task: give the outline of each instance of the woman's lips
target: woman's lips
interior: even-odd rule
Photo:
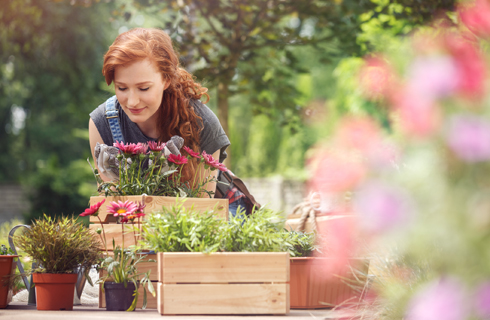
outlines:
[[[144,108],[135,109],[129,108],[128,108],[131,113],[133,114],[137,114],[141,113],[144,109]]]

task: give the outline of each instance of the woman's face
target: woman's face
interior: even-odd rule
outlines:
[[[157,118],[156,113],[161,104],[164,90],[168,87],[167,81],[164,81],[161,74],[153,63],[148,59],[134,62],[128,65],[116,66],[114,73],[114,80],[116,95],[119,102],[130,120],[137,124],[144,134],[153,138],[158,138],[158,131],[156,122]]]

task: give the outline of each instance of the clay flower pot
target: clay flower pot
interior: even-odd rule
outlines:
[[[290,260],[290,308],[297,309],[331,308],[340,305],[346,305],[357,302],[361,299],[360,293],[353,288],[355,279],[353,275],[345,272],[347,268],[340,268],[326,272],[329,261],[334,261],[328,258],[318,257],[292,257]],[[367,274],[369,266],[369,260],[361,259],[350,259],[349,264],[355,269],[359,270],[362,274]],[[358,279],[364,283],[356,283],[356,286],[364,286],[365,279],[358,275]]]
[[[10,280],[10,276],[14,274],[16,266],[15,259],[19,256],[15,255],[0,255],[0,308],[6,308],[11,301],[12,297],[12,289],[10,285],[9,286]]]
[[[78,274],[60,274],[38,273],[33,273],[33,282],[35,283],[36,291],[37,310],[73,310],[74,292]]]

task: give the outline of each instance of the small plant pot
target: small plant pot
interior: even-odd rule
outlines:
[[[106,311],[125,311],[129,309],[134,299],[133,294],[135,290],[135,286],[133,282],[128,282],[126,288],[123,283],[105,282],[104,285],[106,304]]]
[[[6,308],[11,301],[12,297],[12,287],[10,284],[11,280],[10,276],[14,274],[16,266],[15,259],[19,256],[15,255],[0,255],[0,308]]]
[[[35,282],[37,310],[73,310],[74,293],[77,280],[77,274],[60,274],[38,273],[33,273],[33,282]]]

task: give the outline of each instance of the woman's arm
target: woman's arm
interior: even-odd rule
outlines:
[[[90,119],[89,122],[89,138],[91,151],[95,166],[96,169],[98,169],[97,162],[94,155],[94,152],[96,144],[98,141],[101,145],[102,144],[104,143],[102,138],[92,119]],[[99,172],[100,176],[103,181],[107,182],[111,181],[111,179],[101,173],[100,174],[100,169]]]

